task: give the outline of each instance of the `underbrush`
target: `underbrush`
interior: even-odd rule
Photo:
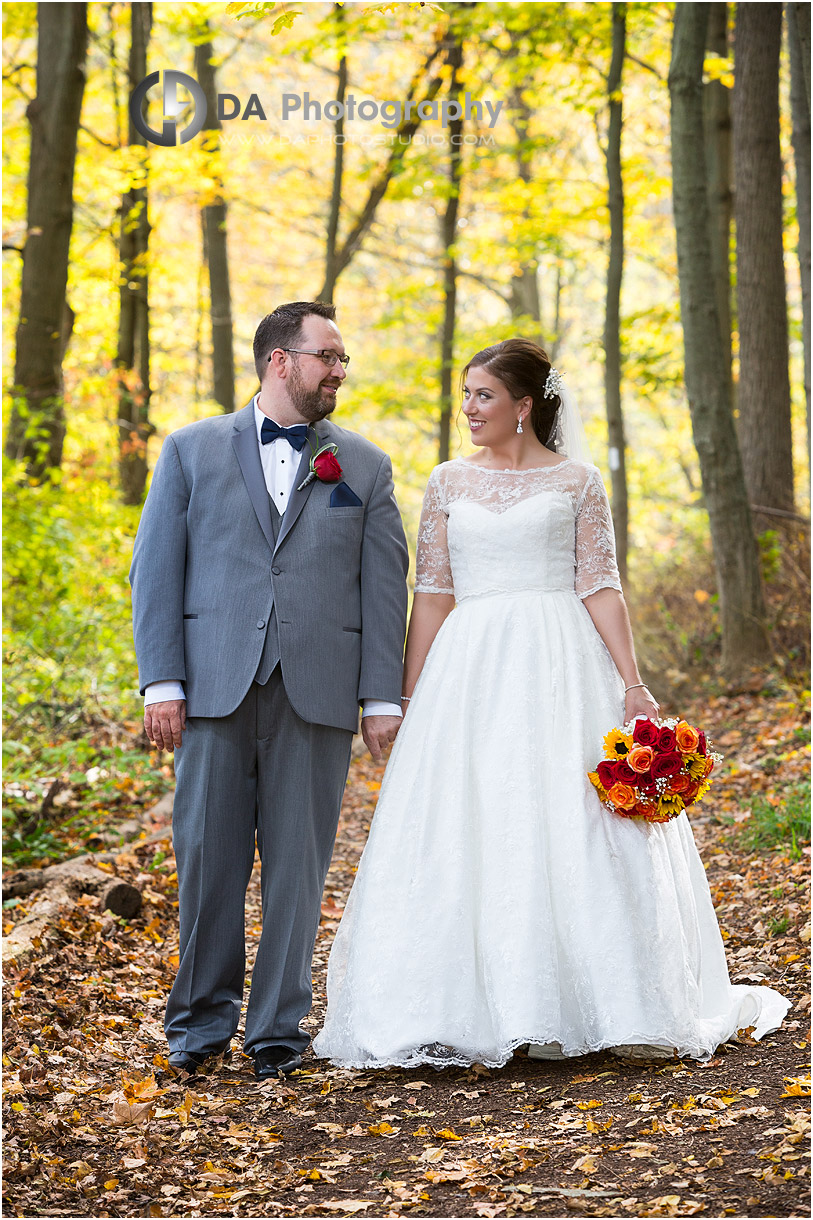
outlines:
[[[30,484],[18,466],[6,463],[3,480],[4,510],[4,863],[6,867],[57,859],[98,843],[98,837],[112,834],[110,820],[131,818],[168,788],[172,776],[159,769],[141,729],[141,702],[138,695],[127,576],[139,510],[121,506],[112,486],[81,473],[39,486]]]
[[[640,669],[662,695],[678,699],[693,690],[726,690],[718,675],[721,641],[715,571],[710,542],[700,519],[686,515],[686,526],[661,553],[630,554],[630,607]],[[764,532],[759,539],[766,610],[774,661],[769,671],[755,674],[747,689],[808,688],[810,670],[810,594],[809,529],[800,523]]]
[[[770,851],[779,848],[787,849],[792,858],[801,858],[801,847],[810,843],[810,815],[811,787],[809,779],[801,782],[792,782],[778,788],[772,801],[761,795],[753,798],[746,803],[751,815],[739,825],[735,833],[740,844],[752,851]]]

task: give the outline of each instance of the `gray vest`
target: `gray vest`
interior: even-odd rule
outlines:
[[[254,680],[258,684],[264,685],[269,679],[280,658],[277,620],[274,607],[272,606],[267,626],[264,645],[259,664]],[[282,517],[269,494],[269,502],[273,535],[276,543],[282,521]]]

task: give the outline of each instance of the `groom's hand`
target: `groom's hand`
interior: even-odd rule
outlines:
[[[402,719],[396,716],[379,715],[371,715],[362,717],[362,733],[363,739],[376,763],[382,761],[384,753],[394,740],[402,724]]]
[[[183,732],[186,726],[186,700],[171,700],[147,705],[144,714],[144,727],[148,738],[160,749],[171,751],[181,746]]]

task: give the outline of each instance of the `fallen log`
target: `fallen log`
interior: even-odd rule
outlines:
[[[3,940],[2,953],[3,964],[13,961],[18,961],[36,948],[38,942],[61,910],[74,904],[81,894],[91,893],[101,895],[101,909],[126,918],[132,918],[140,909],[142,900],[141,893],[136,887],[95,867],[82,858],[70,860],[41,869],[23,869],[10,874],[4,880],[5,897],[23,897],[39,889],[45,890],[34,903],[28,913]]]
[[[141,907],[141,893],[136,887],[95,867],[92,861],[112,863],[132,845],[127,845],[120,851],[87,854],[40,869],[34,868],[17,870],[3,877],[4,898],[23,897],[41,888],[45,891],[35,902],[26,916],[2,940],[2,964],[17,962],[35,950],[39,941],[62,909],[73,905],[81,893],[95,893],[101,895],[101,907],[125,918],[132,918]],[[168,791],[146,815],[157,820],[171,819],[174,793]],[[139,842],[148,843],[171,837],[172,830],[170,821],[166,824]]]

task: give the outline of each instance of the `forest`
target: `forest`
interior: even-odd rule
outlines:
[[[594,1215],[797,1214],[806,1190],[797,1158],[809,1010],[805,964],[809,947],[810,383],[810,5],[806,3],[367,3],[156,3],[3,4],[4,530],[4,934],[29,940],[8,953],[7,1068],[13,1075],[5,1204],[14,1215],[559,1214],[564,1207]],[[251,343],[258,321],[280,303],[302,299],[332,301],[351,362],[335,419],[388,452],[412,559],[424,488],[435,464],[472,451],[460,422],[459,371],[483,346],[520,334],[543,345],[575,396],[612,505],[617,555],[642,672],[665,710],[707,721],[727,758],[695,826],[737,978],[768,977],[798,1003],[780,1051],[747,1046],[754,1066],[722,1056],[715,1081],[623,1066],[512,1066],[507,1076],[443,1073],[440,1102],[374,1074],[313,1071],[299,1095],[266,1090],[262,1148],[244,1130],[248,1082],[226,1095],[164,1084],[159,1016],[177,943],[169,821],[174,766],[143,734],[127,579],[138,520],[164,438],[190,421],[242,408],[257,390]],[[314,964],[317,982],[371,817],[382,771],[356,752]],[[65,886],[48,909],[46,870],[78,856],[139,890],[139,914],[110,916],[93,885]],[[519,1100],[547,1113],[551,1155],[511,1126]],[[630,1124],[662,1105],[661,1126],[632,1128],[646,1152],[610,1147],[607,1119]],[[746,1124],[759,1122],[773,1159],[751,1160]],[[709,1135],[736,1104],[747,1116]],[[94,1162],[113,1122],[104,1173]],[[55,1013],[42,1009],[43,986],[55,996]],[[65,1066],[46,1072],[41,1047]]]

